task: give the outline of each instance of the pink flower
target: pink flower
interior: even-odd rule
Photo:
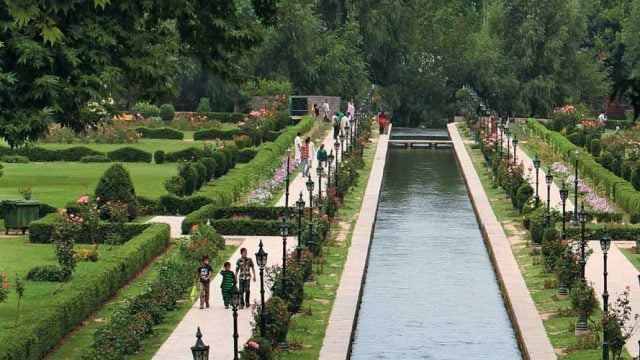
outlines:
[[[257,342],[253,341],[249,341],[247,344],[248,347],[256,349],[259,349],[259,344]]]
[[[89,202],[89,198],[86,194],[85,196],[81,196],[76,202],[80,204],[87,204]]]

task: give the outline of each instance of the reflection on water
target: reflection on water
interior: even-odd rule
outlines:
[[[353,346],[352,359],[476,359],[507,360],[522,359],[502,300],[484,243],[452,151],[448,150],[390,150],[388,154],[381,197],[364,290]]]

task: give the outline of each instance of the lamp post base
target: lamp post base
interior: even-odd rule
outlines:
[[[565,300],[569,299],[569,291],[565,284],[561,282],[559,285],[558,293],[557,296],[559,300]]]

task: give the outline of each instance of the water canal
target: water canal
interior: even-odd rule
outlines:
[[[452,150],[402,149],[388,149],[384,179],[360,311],[352,348],[352,359],[478,359],[507,360],[522,359],[472,207]]]

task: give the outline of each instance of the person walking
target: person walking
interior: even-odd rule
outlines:
[[[332,119],[333,133],[333,137],[334,141],[337,141],[340,131],[340,119],[338,114],[337,112],[333,115]]]
[[[340,133],[344,135],[344,136],[348,136],[347,135],[345,131],[345,127],[349,124],[349,112],[348,112],[341,118],[340,127]]]
[[[309,165],[309,169],[313,169],[313,165],[314,161],[313,160],[314,156],[316,153],[314,144],[310,137],[305,138],[305,142],[307,142],[309,147],[309,162],[308,160]]]
[[[231,291],[235,282],[235,277],[234,272],[230,270],[231,268],[231,262],[224,262],[223,269],[220,273],[222,277],[222,281],[220,286],[224,305],[226,309],[229,309],[229,303]]]
[[[328,122],[330,119],[330,107],[328,102],[327,99],[325,99],[323,105],[322,103],[323,115],[323,121]]]
[[[301,162],[301,153],[302,139],[301,134],[302,133],[298,132],[296,138],[295,136],[294,145],[294,149],[295,157],[294,157],[296,164],[300,164]]]
[[[350,98],[347,108],[347,112],[349,115],[349,119],[352,121],[355,115],[355,111],[354,100],[353,98]]]
[[[327,165],[326,164],[327,160],[327,156],[328,156],[324,146],[324,144],[320,144],[320,146],[317,152],[316,157],[318,162],[318,166],[324,166],[323,164]]]
[[[241,310],[246,306],[248,309],[250,306],[250,288],[251,278],[255,283],[256,279],[255,267],[251,258],[247,257],[247,248],[241,248],[241,258],[237,260],[236,265],[236,269],[235,274],[236,280],[239,285],[239,290],[241,299],[240,308]],[[253,272],[253,277],[251,276],[251,272]]]
[[[202,259],[202,265],[198,269],[199,287],[200,291],[199,296],[200,300],[200,304],[199,308],[203,309],[205,305],[209,309],[209,298],[210,280],[212,272],[212,268],[209,264],[209,257],[205,255]]]
[[[384,110],[381,110],[379,114],[378,113],[379,130],[381,135],[386,133],[386,129],[388,121],[387,116]]]
[[[309,164],[309,157],[310,153],[309,150],[309,145],[310,139],[307,139],[303,145],[301,147],[301,170],[302,176],[308,176]]]

